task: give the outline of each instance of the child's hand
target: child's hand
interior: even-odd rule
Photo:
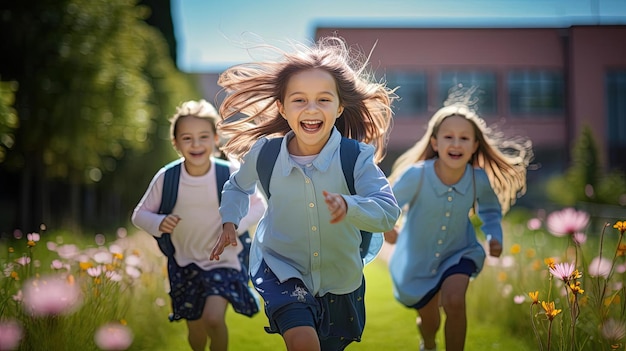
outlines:
[[[387,243],[391,244],[395,244],[397,242],[398,234],[398,227],[394,227],[392,230],[385,232],[384,233],[384,239]]]
[[[502,246],[500,242],[493,238],[489,240],[489,250],[490,256],[496,257],[500,257],[500,256],[502,252]]]
[[[333,224],[337,223],[344,219],[347,213],[347,205],[342,195],[334,193],[328,193],[327,191],[323,191],[323,195],[331,215],[330,223]]]
[[[163,219],[158,228],[161,233],[172,233],[172,232],[177,225],[178,223],[181,219],[178,215],[173,214],[169,214]]]
[[[219,260],[219,257],[224,250],[224,248],[230,245],[237,246],[237,234],[235,226],[233,223],[225,223],[223,226],[223,230],[210,254],[210,260]]]

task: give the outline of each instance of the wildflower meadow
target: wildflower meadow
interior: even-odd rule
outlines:
[[[38,233],[22,233],[18,231],[0,241],[0,262],[4,274],[0,288],[0,350],[188,350],[184,323],[167,321],[170,310],[165,262],[147,233],[138,231],[130,233],[122,227],[115,233],[88,236],[62,232],[48,232],[43,224]],[[626,243],[623,238],[626,228],[626,218],[616,219],[592,218],[589,213],[571,207],[549,212],[512,211],[505,219],[505,251],[500,258],[488,258],[483,273],[473,280],[468,291],[468,327],[467,350],[504,350],[511,351],[550,350],[626,350],[626,284]],[[394,301],[386,261],[394,248],[387,246],[385,251],[365,269],[367,284],[367,324],[362,342],[351,344],[350,350],[395,350],[416,349],[420,339],[415,324],[416,313]],[[263,328],[267,322],[262,312],[251,318],[230,312],[227,316],[231,350],[271,350],[285,349],[279,336],[265,334]],[[438,344],[444,346],[443,335],[438,335]]]

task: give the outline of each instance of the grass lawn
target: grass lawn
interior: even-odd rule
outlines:
[[[366,328],[361,342],[352,344],[346,350],[380,351],[418,350],[420,339],[415,324],[416,312],[403,307],[393,298],[390,278],[384,261],[378,259],[366,267],[365,271],[367,284],[366,302],[367,306],[367,319]],[[230,338],[230,350],[237,351],[253,350],[258,351],[276,351],[285,349],[282,339],[279,335],[266,334],[263,329],[268,320],[262,312],[250,318],[235,313],[230,309],[227,316]],[[521,340],[497,324],[484,324],[469,314],[466,350],[481,350],[531,351],[537,349],[532,340]],[[167,330],[170,335],[163,347],[154,351],[175,351],[189,350],[186,339],[185,323],[170,323],[166,321],[166,315],[160,323],[168,323],[159,330]],[[480,277],[471,283],[468,293],[468,304],[472,304],[472,295],[473,285],[480,284]],[[438,337],[438,344],[443,346],[443,325]],[[484,313],[500,313],[499,309],[495,308]],[[440,345],[439,351],[444,350]]]

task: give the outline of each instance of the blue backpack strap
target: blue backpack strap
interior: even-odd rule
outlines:
[[[172,211],[177,199],[178,189],[181,170],[182,158],[171,162],[165,166],[164,165],[165,171],[160,208],[158,214],[170,214]],[[155,237],[159,247],[165,256],[169,257],[173,257],[174,251],[174,247],[171,241],[170,233],[162,233],[161,237]]]
[[[344,137],[341,140],[340,155],[342,168],[347,185],[351,194],[354,195],[356,194],[354,183],[354,170],[356,161],[360,152],[360,147],[357,140]],[[365,264],[369,263],[377,256],[381,249],[384,242],[384,237],[382,233],[373,233],[361,230],[362,241],[360,247],[361,256]]]
[[[230,175],[229,162],[225,160],[219,159],[213,159],[216,167],[216,177],[217,185],[218,201],[221,203],[222,192],[225,182],[229,179]]]
[[[257,172],[259,177],[259,181],[266,195],[266,199],[270,199],[271,194],[269,190],[270,181],[273,171],[280,149],[283,137],[280,137],[271,139],[263,145],[259,153],[256,165]]]
[[[217,186],[218,198],[219,203],[221,203],[222,196],[222,192],[224,185],[228,180],[230,176],[230,170],[229,168],[230,164],[228,161],[221,159],[213,159],[216,167],[216,182]],[[244,275],[247,276],[248,267],[249,263],[249,255],[251,243],[251,239],[248,231],[247,231],[238,236],[243,246],[242,251],[238,255]]]

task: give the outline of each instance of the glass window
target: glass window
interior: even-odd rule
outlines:
[[[399,87],[395,93],[399,96],[399,100],[395,101],[393,105],[393,109],[396,117],[403,118],[409,118],[427,112],[427,82],[425,73],[415,72],[411,72],[395,71],[386,73],[387,86],[391,88]]]
[[[608,121],[607,126],[607,131],[609,154],[609,163],[612,168],[619,168],[626,171],[626,159],[624,156],[626,152],[626,70],[621,71],[610,71],[606,73],[607,109],[607,117]]]
[[[475,86],[478,88],[476,93],[470,98],[477,99],[477,103],[473,107],[482,115],[495,114],[497,111],[497,81],[495,72],[471,71],[447,71],[441,73],[439,81],[438,96],[441,106],[448,96],[450,90],[460,85],[467,87]]]
[[[564,82],[562,73],[550,71],[515,71],[508,74],[507,81],[509,97],[510,111],[512,115],[533,115],[562,114],[564,111]]]

